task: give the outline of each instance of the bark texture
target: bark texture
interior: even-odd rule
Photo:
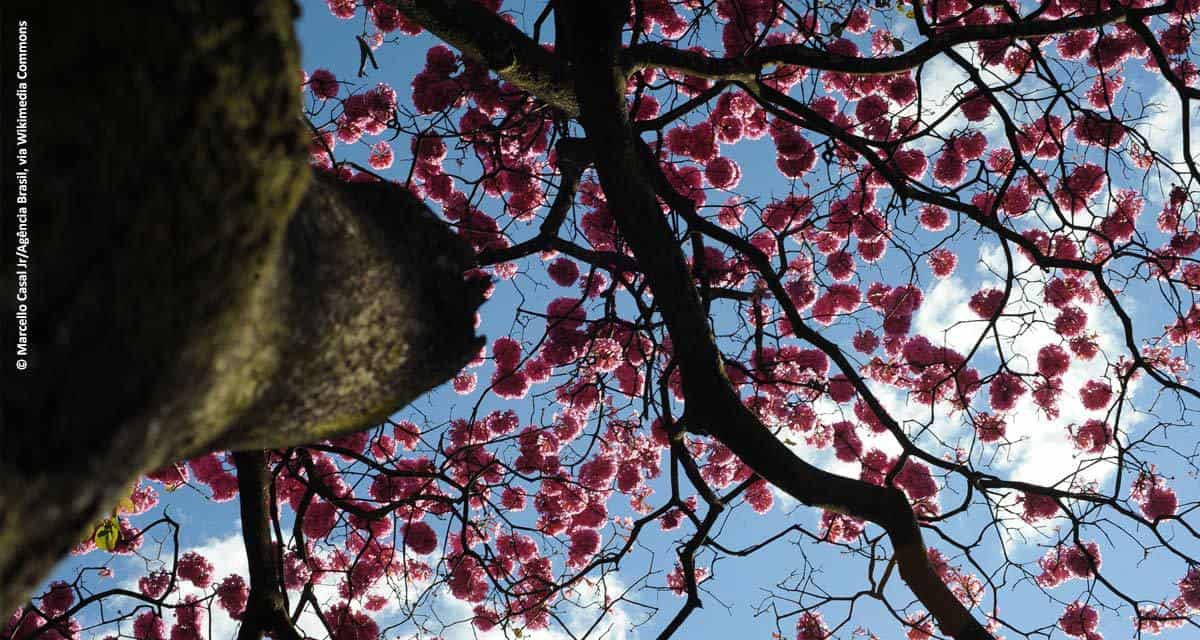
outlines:
[[[11,611],[69,548],[84,538],[138,474],[170,462],[218,449],[256,449],[301,444],[367,426],[452,376],[480,347],[472,325],[482,290],[462,280],[471,251],[409,193],[391,184],[346,184],[313,174],[306,162],[293,5],[289,0],[248,3],[172,2],[149,8],[117,5],[83,6],[55,16],[54,35],[37,41],[30,171],[33,179],[30,370],[5,372],[0,422],[0,611]],[[13,254],[4,251],[3,288],[13,290]],[[4,296],[0,312],[13,319],[14,297]],[[5,322],[5,343],[14,344],[12,323]]]

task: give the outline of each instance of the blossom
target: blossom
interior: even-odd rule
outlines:
[[[147,575],[140,578],[138,582],[138,590],[149,598],[156,600],[162,598],[166,594],[172,578],[171,573],[164,571],[154,571]]]
[[[1069,305],[1061,310],[1054,322],[1054,328],[1058,334],[1068,337],[1078,336],[1083,330],[1087,323],[1087,313],[1078,307],[1073,305]]]
[[[337,97],[339,90],[338,82],[334,74],[326,69],[320,68],[313,71],[309,78],[309,87],[315,98],[323,99],[331,99]]]
[[[764,480],[758,480],[750,485],[745,492],[745,500],[751,507],[753,511],[759,514],[767,513],[773,506],[774,498],[770,485]]]
[[[1086,381],[1079,391],[1079,397],[1084,407],[1089,410],[1098,411],[1103,410],[1107,408],[1113,396],[1113,391],[1111,387],[1106,381],[1094,379]]]
[[[1060,346],[1051,344],[1040,348],[1037,355],[1037,369],[1039,373],[1048,378],[1055,378],[1061,376],[1069,367],[1070,363],[1070,359],[1067,353]]]
[[[560,257],[551,262],[547,269],[547,273],[554,282],[560,286],[565,287],[571,286],[576,282],[579,277],[580,273],[578,266],[575,262],[565,257]]]
[[[956,268],[958,259],[956,254],[945,248],[941,248],[933,250],[927,259],[934,275],[939,278],[944,278],[950,276]]]
[[[75,601],[75,595],[73,590],[69,584],[64,581],[59,580],[51,583],[48,589],[41,599],[41,607],[44,613],[51,617],[56,617],[68,610]]]
[[[180,579],[191,581],[196,587],[206,588],[211,584],[212,580],[213,565],[204,557],[194,551],[190,551],[180,555],[177,566],[177,573]]]
[[[578,528],[569,533],[570,544],[568,554],[568,565],[577,569],[584,567],[601,547],[601,536],[595,529],[587,528]]]
[[[948,225],[949,221],[949,217],[944,209],[935,205],[926,205],[922,207],[919,216],[919,220],[922,227],[929,231],[939,231],[945,229]]]
[[[1008,411],[1014,409],[1018,399],[1028,391],[1027,387],[1018,376],[1006,371],[997,374],[991,381],[989,386],[990,402],[992,409],[996,411]]]
[[[1074,429],[1072,434],[1075,447],[1088,453],[1097,454],[1103,452],[1104,448],[1111,442],[1112,432],[1109,426],[1103,421],[1093,419]]]
[[[1021,499],[1023,507],[1023,512],[1022,519],[1030,523],[1053,517],[1059,512],[1059,506],[1053,497],[1046,495],[1034,493],[1024,493]]]
[[[433,552],[437,546],[437,534],[430,525],[422,521],[415,521],[405,524],[402,528],[404,543],[407,548],[420,555],[426,555]]]
[[[135,618],[133,625],[133,637],[137,640],[165,640],[166,636],[165,631],[165,625],[163,619],[157,615],[154,611],[144,611]]]
[[[467,372],[463,372],[454,377],[452,385],[456,393],[463,395],[469,394],[475,389],[477,382],[477,377],[475,373]]]
[[[380,141],[372,145],[368,161],[372,168],[379,170],[384,170],[390,168],[393,162],[394,156],[391,146],[385,141]]]
[[[863,449],[862,442],[855,431],[853,423],[846,421],[842,421],[833,425],[833,442],[836,458],[844,462],[855,462],[861,456]]]
[[[1064,633],[1072,637],[1092,639],[1099,620],[1098,613],[1091,606],[1075,601],[1068,606],[1059,620],[1059,624]]]
[[[979,318],[990,319],[1000,311],[1004,303],[1004,291],[996,288],[987,288],[974,293],[969,302],[968,306]]]
[[[740,168],[736,162],[724,156],[720,156],[711,160],[706,167],[704,173],[706,180],[714,187],[722,189],[731,189],[737,186],[741,176]]]
[[[831,636],[828,628],[825,624],[820,613],[810,611],[802,614],[798,620],[796,625],[797,631],[796,640],[825,640]]]
[[[520,343],[510,337],[504,336],[496,340],[493,344],[492,348],[497,368],[504,371],[512,371],[516,369],[520,362],[522,350]]]
[[[230,574],[216,588],[217,597],[219,606],[230,614],[230,617],[236,620],[240,619],[246,608],[249,596],[249,587],[243,578],[236,574]]]

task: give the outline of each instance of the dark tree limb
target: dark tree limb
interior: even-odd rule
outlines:
[[[472,326],[482,287],[463,282],[462,272],[473,264],[470,250],[409,193],[390,183],[350,184],[312,173],[307,162],[291,1],[249,3],[178,2],[146,7],[88,6],[55,18],[55,34],[38,52],[38,117],[31,122],[31,170],[37,177],[30,230],[37,246],[30,282],[30,369],[6,371],[0,397],[0,610],[11,611],[71,547],[88,536],[139,474],[171,462],[219,449],[257,449],[303,444],[369,426],[454,374],[480,347]],[[13,253],[3,252],[0,285],[13,290]],[[4,296],[0,312],[13,318],[14,297]],[[4,323],[5,343],[14,345],[10,323]]]
[[[250,590],[246,609],[241,618],[238,640],[257,640],[267,633],[278,640],[300,640],[301,636],[291,623],[281,588],[282,573],[277,561],[278,555],[272,543],[269,513],[272,506],[268,499],[269,477],[265,455],[262,451],[236,452],[234,458],[238,479],[243,538],[248,563]]]
[[[744,56],[729,58],[710,57],[701,53],[654,43],[643,43],[624,50],[621,54],[621,64],[628,73],[649,67],[670,69],[705,78],[731,81],[752,82],[768,67],[775,65],[795,65],[810,69],[866,75],[890,74],[914,69],[957,45],[985,40],[1008,39],[1035,39],[1118,23],[1133,22],[1150,16],[1168,13],[1171,3],[1163,3],[1154,6],[1139,8],[1120,7],[1088,15],[1048,20],[1023,20],[1018,22],[963,26],[943,29],[909,50],[895,56],[862,58],[840,55],[805,44],[770,45],[756,48]]]
[[[444,41],[456,47],[466,55],[483,63],[507,81],[536,96],[570,116],[577,116],[578,109],[566,66],[558,56],[542,48],[540,44],[475,0],[390,0],[401,12]]]
[[[888,531],[902,578],[938,621],[944,632],[960,640],[992,638],[988,632],[955,597],[929,563],[918,524],[903,492],[830,474],[805,462],[784,446],[742,402],[725,374],[720,353],[709,328],[707,315],[672,231],[658,208],[655,191],[648,176],[659,169],[645,164],[625,106],[623,73],[619,70],[620,30],[627,9],[613,5],[572,5],[563,18],[571,27],[573,64],[577,72],[576,90],[581,110],[581,121],[593,146],[595,166],[617,224],[655,292],[655,299],[672,339],[682,378],[688,417],[703,416],[704,428],[762,477],[805,504],[830,509],[874,522]]]

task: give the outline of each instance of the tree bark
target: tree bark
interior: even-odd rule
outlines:
[[[347,184],[313,172],[307,165],[291,1],[246,3],[175,2],[152,7],[82,5],[57,16],[34,43],[36,67],[31,83],[31,234],[29,370],[17,371],[8,362],[0,407],[0,611],[11,611],[69,548],[83,539],[139,474],[164,464],[218,449],[257,449],[302,444],[371,425],[453,375],[479,349],[473,320],[483,292],[461,278],[472,261],[470,250],[410,193],[393,184]],[[15,297],[6,294],[1,302],[6,346],[15,344]],[[14,291],[14,255],[3,253],[3,290]]]

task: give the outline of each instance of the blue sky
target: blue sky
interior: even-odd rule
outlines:
[[[809,577],[830,593],[851,594],[865,586],[866,565],[861,559],[790,536],[746,558],[720,557],[706,550],[697,563],[714,571],[715,578],[704,583],[704,608],[693,614],[679,637],[769,638],[777,629],[790,639],[794,617],[777,622],[775,616],[794,612],[797,604],[787,602],[788,588]],[[355,91],[384,81],[394,86],[402,104],[410,103],[409,81],[424,65],[425,51],[438,41],[426,34],[414,38],[398,35],[374,53],[381,68],[356,79],[360,53],[355,37],[364,27],[362,14],[350,21],[333,18],[322,1],[306,0],[297,26],[305,71],[326,67]],[[926,301],[915,320],[914,332],[944,336],[947,344],[961,349],[977,338],[979,324],[955,325],[970,316],[965,305],[972,292],[997,282],[988,270],[999,266],[998,245],[967,233],[945,244],[959,255],[959,269],[952,278],[934,282],[922,260],[915,275],[926,288]],[[642,605],[622,604],[610,620],[612,638],[651,638],[668,622],[683,600],[662,589],[680,530],[665,535],[654,528],[609,581],[609,588],[647,585],[630,596]],[[1051,429],[1028,404],[1022,405],[1009,429],[1026,440],[998,453],[995,448],[977,447],[975,461],[992,460],[998,473],[1023,480],[1048,481],[1072,467],[1073,452],[1060,426],[1085,414],[1064,400],[1064,415]],[[148,522],[164,508],[181,523],[181,548],[202,548],[218,566],[217,578],[242,568],[237,502],[213,503],[189,487],[165,496],[157,509],[139,518]],[[540,312],[551,298],[573,294],[548,282],[541,261],[535,255],[521,262],[521,274],[512,281],[497,281],[495,296],[483,306],[480,332],[490,339],[509,334],[537,339],[541,325],[520,315],[517,308]],[[1128,554],[1129,541],[1116,532],[1108,542],[1101,539],[1105,573],[1122,579],[1121,585],[1146,600],[1175,595],[1171,583],[1184,573],[1178,561],[1153,569],[1161,555]],[[775,508],[765,516],[756,516],[745,505],[730,510],[722,522],[720,541],[729,548],[749,545],[797,522],[815,531],[819,513],[777,495]],[[436,424],[468,414],[477,400],[481,410],[515,409],[525,425],[538,420],[544,404],[533,398],[505,402],[476,392],[464,398],[443,387],[396,415]],[[1077,579],[1051,592],[1057,603],[1027,584],[1011,587],[1019,573],[993,576],[1010,584],[1001,591],[1001,612],[1029,629],[1055,622],[1064,604],[1082,595],[1089,585]],[[740,191],[763,198],[783,197],[794,187],[775,170],[773,144],[766,138],[721,148],[742,166]],[[991,532],[975,560],[988,569],[1001,567],[1002,548],[1022,561],[1040,557],[1047,539],[1028,529],[1002,535]],[[1152,111],[1145,125],[1146,134],[1166,145],[1177,141],[1170,133],[1174,108],[1156,75],[1133,72],[1126,91],[1165,103],[1162,111]],[[136,579],[146,568],[142,560],[103,557],[96,552],[63,561],[54,577],[74,576],[79,568],[109,561],[116,574],[108,583],[93,577],[87,582],[99,589]],[[857,601],[852,619],[836,636],[852,638],[856,627],[869,627],[882,638],[900,638],[903,634],[878,602],[865,598]],[[1140,326],[1155,331],[1171,318],[1150,286],[1136,286],[1124,295]],[[897,285],[912,266],[894,249],[880,264],[859,266],[863,284],[879,279]],[[930,95],[945,95],[954,84],[955,70],[941,60],[924,69],[920,82]],[[914,425],[928,418],[896,392],[880,389],[880,396],[897,415]],[[1128,607],[1117,614],[1104,611],[1102,629],[1108,639],[1131,636]],[[1167,458],[1159,463],[1162,471],[1176,475],[1181,503],[1196,499],[1184,465]],[[857,475],[857,466],[840,465],[826,452],[795,447],[804,458],[838,472]],[[408,169],[408,139],[402,136],[393,141],[397,161],[385,176],[402,180]],[[1098,312],[1095,325],[1103,345],[1118,347],[1115,318]],[[945,525],[946,533],[969,538],[980,530],[983,520],[965,516]],[[931,432],[949,440],[969,438],[960,425],[938,414]],[[445,593],[428,606],[451,620],[468,612]],[[1035,331],[1005,347],[1027,356],[1049,338]],[[1102,361],[1075,369],[1068,376],[1068,388],[1103,372]],[[337,156],[366,165],[366,142],[337,147]],[[1144,222],[1159,211],[1162,195],[1155,185],[1139,186],[1148,200]],[[886,593],[895,605],[905,605],[911,598],[894,577]],[[214,638],[233,630],[232,623],[214,608]],[[588,627],[589,618],[568,609],[567,621],[577,633]],[[821,609],[830,625],[843,621],[846,609],[835,605]],[[1153,390],[1142,385],[1135,396],[1136,406],[1149,406]],[[969,562],[932,537],[927,542],[947,552],[955,565]],[[829,335],[846,341],[854,324],[842,322]],[[1135,413],[1128,419],[1131,429],[1147,428],[1154,422]],[[446,638],[472,637],[465,624],[449,628]],[[904,230],[916,228],[914,207],[896,225]],[[536,232],[536,221],[527,228],[515,227],[512,234],[518,241]],[[716,323],[733,325],[734,308],[719,310]],[[976,366],[995,364],[995,353],[985,346]],[[412,627],[401,623],[387,637],[408,638]],[[616,515],[629,515],[619,495],[609,503]],[[486,365],[477,369],[482,389],[492,370]],[[994,122],[982,124],[990,139],[999,135]],[[923,249],[933,245],[929,234],[916,234]],[[957,498],[948,490],[941,495],[944,509]],[[1114,597],[1098,589],[1102,602],[1116,604]],[[494,213],[497,201],[490,199],[483,208]],[[946,130],[966,124],[951,118]],[[1109,472],[1099,469],[1094,477],[1104,480]],[[667,487],[660,481],[654,484],[661,494]],[[113,630],[96,629],[96,638]],[[1100,537],[1094,529],[1084,539]],[[505,9],[521,8],[510,0]],[[710,204],[725,198],[709,196]],[[1037,311],[1035,303],[1021,310]]]

